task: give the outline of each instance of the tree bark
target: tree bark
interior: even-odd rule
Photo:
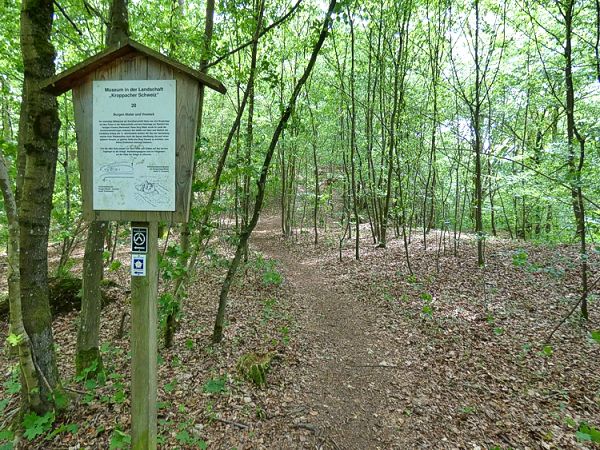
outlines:
[[[36,382],[39,389],[37,394],[39,402],[32,403],[24,391],[24,406],[42,413],[55,407],[55,392],[61,388],[56,362],[48,290],[48,238],[58,147],[59,122],[57,99],[39,88],[40,83],[55,74],[55,52],[50,40],[53,21],[53,1],[23,0],[21,12],[21,44],[23,59],[24,77],[22,109],[19,130],[19,162],[18,166],[20,255],[21,302],[24,328],[31,342],[32,355],[36,370]]]
[[[19,246],[19,226],[16,203],[12,190],[4,155],[0,152],[0,187],[4,201],[4,208],[7,216],[9,237],[8,242],[8,267],[9,311],[9,321],[10,329],[9,334],[17,337],[17,351],[22,384],[22,393],[28,405],[35,410],[40,406],[39,386],[30,345],[30,339],[24,328],[21,304]]]
[[[581,315],[586,321],[589,317],[587,301],[588,283],[588,271],[586,238],[585,209],[582,188],[581,172],[583,167],[585,155],[585,139],[578,133],[575,123],[575,93],[572,69],[572,44],[574,5],[574,0],[567,0],[564,11],[560,10],[565,22],[565,45],[564,49],[565,67],[566,102],[568,153],[568,169],[571,186],[571,197],[576,226],[576,234],[580,241],[581,290],[582,294],[581,303]],[[575,148],[578,143],[579,154],[577,154]]]

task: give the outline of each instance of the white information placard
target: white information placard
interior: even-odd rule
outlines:
[[[121,80],[117,81],[93,81],[93,210],[175,211],[176,80]]]

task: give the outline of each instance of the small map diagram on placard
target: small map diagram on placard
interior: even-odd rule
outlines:
[[[116,162],[112,163],[103,165],[100,169],[101,179],[105,182],[110,179],[121,178],[134,178],[134,172],[133,163],[129,162]]]
[[[146,179],[141,183],[135,184],[136,198],[156,208],[162,205],[166,205],[170,203],[169,190],[163,185],[165,180],[150,180]]]

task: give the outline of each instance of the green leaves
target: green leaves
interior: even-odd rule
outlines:
[[[585,442],[589,442],[600,443],[600,431],[594,427],[589,425],[585,422],[581,422],[578,430],[576,433],[576,438],[580,441]]]
[[[212,394],[215,393],[221,393],[226,390],[226,386],[227,376],[222,376],[224,377],[215,378],[208,380],[203,386],[203,392]]]
[[[174,391],[176,387],[178,381],[174,380],[164,385],[164,390],[166,393],[170,393]]]
[[[598,343],[600,343],[600,330],[592,330],[590,334],[592,339]]]
[[[24,429],[24,437],[31,441],[32,440],[50,430],[55,419],[55,415],[54,412],[48,412],[42,416],[38,416],[35,412],[30,412],[24,416],[22,424]]]
[[[525,266],[528,260],[528,253],[523,249],[518,249],[512,253],[512,262],[515,267],[521,267]]]
[[[423,307],[422,308],[422,313],[427,317],[432,318],[433,314],[433,304],[432,306],[433,297],[430,293],[424,292],[420,294],[420,298],[424,303]]]
[[[19,376],[19,372],[16,368],[12,371],[11,378],[4,382],[3,385],[7,393],[11,395],[19,393],[21,389],[21,385]]]
[[[131,439],[130,435],[116,428],[111,435],[110,445],[109,450],[115,450],[119,449],[128,448],[131,443]]]
[[[186,448],[197,448],[203,450],[207,448],[206,442],[188,431],[188,429],[193,427],[193,422],[190,420],[178,424],[177,428],[177,432],[175,437],[179,444],[180,444]]]
[[[0,450],[12,450],[13,448],[12,440],[14,439],[14,433],[12,430],[8,429],[1,429],[0,432]]]
[[[14,347],[21,343],[23,336],[21,335],[16,335],[12,333],[11,333],[6,339],[9,345],[13,347]]]

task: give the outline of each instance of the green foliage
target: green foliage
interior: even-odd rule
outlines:
[[[13,446],[12,442],[14,438],[15,434],[12,430],[8,429],[0,429],[0,450],[12,450]]]
[[[410,274],[406,276],[406,282],[411,284],[415,284],[418,283],[418,279],[415,274]]]
[[[288,326],[284,326],[280,327],[279,331],[281,334],[281,341],[285,347],[288,345],[290,341],[290,331]]]
[[[589,425],[585,422],[581,422],[579,426],[577,433],[576,431],[576,436],[579,441],[585,442],[589,442],[600,443],[600,431],[594,427]]]
[[[109,264],[108,269],[109,271],[113,271],[113,272],[118,270],[122,267],[122,263],[120,260],[116,259]]]
[[[468,406],[466,406],[461,408],[461,413],[469,415],[469,414],[473,414],[477,411],[476,410],[474,407]]]
[[[12,333],[10,334],[9,334],[6,340],[11,347],[15,347],[20,344],[23,338],[23,336],[21,335],[16,335]]]
[[[55,419],[55,415],[53,411],[51,411],[39,417],[35,412],[30,412],[24,415],[22,424],[24,431],[23,435],[30,441],[44,434],[51,429]]]
[[[422,300],[427,303],[427,302],[431,302],[433,298],[431,294],[424,292],[426,293],[421,293],[420,296],[421,300]]]
[[[170,393],[174,391],[177,385],[177,381],[176,380],[172,380],[171,382],[165,384],[163,388],[166,393]]]
[[[17,366],[15,366],[11,372],[11,377],[3,383],[4,388],[5,388],[7,393],[11,395],[18,394],[21,390],[20,374]]]
[[[46,438],[46,440],[51,440],[53,439],[60,434],[66,433],[75,434],[76,434],[79,428],[80,427],[76,424],[63,424],[51,431]]]
[[[163,280],[175,280],[184,276],[187,271],[187,267],[182,262],[184,256],[188,256],[179,245],[169,245],[165,253],[165,256],[159,258],[159,267]]]
[[[99,375],[100,361],[96,359],[96,360],[92,361],[90,365],[81,371],[81,373],[75,377],[75,382],[81,382],[86,381],[86,386],[89,380],[91,384],[96,382],[95,378]]]
[[[277,299],[275,298],[270,298],[263,301],[263,323],[265,323],[274,318],[275,314],[275,306],[277,303]]]
[[[590,334],[591,337],[595,342],[600,343],[600,330],[592,330]]]
[[[168,292],[164,292],[159,298],[159,310],[161,318],[164,318],[167,314],[172,314],[179,311],[179,305],[172,293]]]
[[[187,430],[184,429],[177,432],[175,437],[178,443],[188,448],[192,447],[204,450],[208,448],[206,442],[198,438],[191,435]]]
[[[177,430],[175,438],[179,444],[186,448],[195,448],[203,450],[207,449],[207,445],[205,441],[191,433],[187,430],[193,429],[193,423],[190,419],[177,425]]]
[[[68,259],[65,263],[57,267],[56,271],[55,271],[54,275],[56,278],[67,279],[73,278],[73,274],[71,271],[75,265],[76,261],[72,259]]]
[[[117,429],[113,430],[113,433],[111,434],[109,450],[115,450],[129,448],[131,441],[131,436],[117,428]]]
[[[203,386],[203,392],[211,394],[216,394],[221,393],[226,391],[227,376],[223,375],[222,377],[212,378],[207,381]]]
[[[523,267],[528,261],[528,253],[523,249],[518,249],[512,253],[512,262],[515,267]]]
[[[422,311],[423,315],[429,318],[433,318],[433,313],[434,311],[432,303],[433,299],[432,295],[426,292],[420,294],[420,297],[424,304],[423,303]]]
[[[262,282],[264,286],[280,286],[283,281],[283,277],[277,269],[277,261],[272,259],[265,259],[260,253],[254,262],[255,269],[261,273]]]

